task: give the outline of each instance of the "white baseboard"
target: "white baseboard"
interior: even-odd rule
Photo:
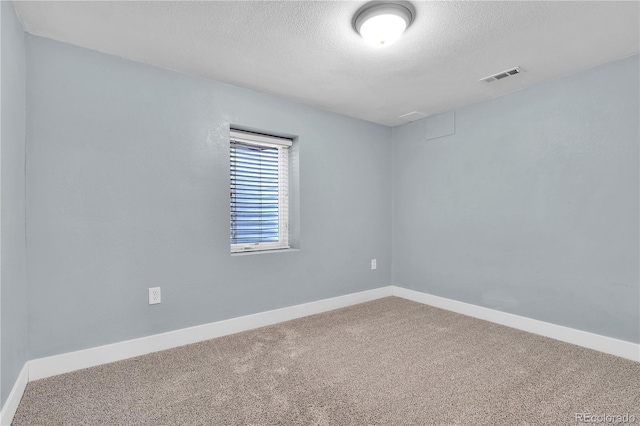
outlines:
[[[396,286],[392,286],[392,294],[395,296],[477,318],[569,343],[640,362],[640,345],[633,343],[550,323],[487,308],[454,300]]]
[[[134,357],[244,331],[361,303],[385,297],[392,295],[392,286],[380,288],[312,302],[221,321],[159,334],[116,343],[29,361],[28,377],[31,381],[90,367]]]
[[[83,350],[28,361],[23,368],[0,414],[0,426],[10,425],[26,386],[27,382],[90,367],[215,338],[341,308],[393,295],[399,297],[503,325],[618,356],[640,362],[640,345],[608,337],[524,317],[396,286],[388,286],[380,288],[264,312],[145,337]]]
[[[10,426],[28,382],[28,378],[29,366],[27,361],[23,367],[17,378],[11,391],[0,413],[0,426]]]

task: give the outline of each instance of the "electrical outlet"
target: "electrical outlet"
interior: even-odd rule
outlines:
[[[161,291],[160,287],[156,287],[154,288],[149,288],[149,305],[157,304],[161,303]]]
[[[376,270],[377,268],[377,261],[376,259],[372,259],[371,262],[371,270]]]

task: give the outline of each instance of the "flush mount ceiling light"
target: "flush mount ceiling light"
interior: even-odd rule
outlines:
[[[353,27],[362,37],[373,44],[380,46],[386,46],[391,44],[397,40],[411,23],[416,13],[410,3],[406,2],[371,2],[362,7],[355,15],[353,21]]]

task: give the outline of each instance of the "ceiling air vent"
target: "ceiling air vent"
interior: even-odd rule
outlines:
[[[398,117],[400,118],[407,121],[415,121],[426,117],[428,116],[418,111],[414,111],[400,116]]]
[[[518,74],[523,72],[522,68],[516,67],[515,67],[487,77],[480,79],[479,81],[490,83]]]

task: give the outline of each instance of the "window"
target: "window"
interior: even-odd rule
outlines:
[[[289,248],[289,148],[292,144],[292,140],[231,129],[230,135],[230,170],[231,176],[230,209],[231,253]]]

